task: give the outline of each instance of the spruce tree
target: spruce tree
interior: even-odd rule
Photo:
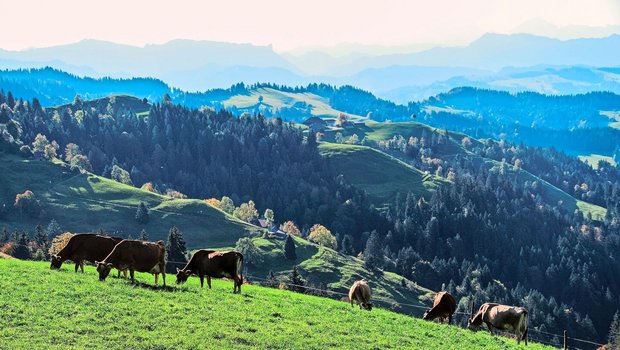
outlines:
[[[144,202],[140,202],[135,215],[135,219],[139,224],[144,225],[148,223],[149,219],[149,215],[148,210]]]
[[[346,234],[343,239],[341,245],[342,246],[341,251],[344,254],[350,255],[354,255],[355,251],[354,251],[352,239],[350,235]]]
[[[29,239],[28,235],[25,231],[20,231],[22,232],[16,233],[17,240],[16,238],[16,243],[13,250],[13,256],[18,259],[30,259],[31,257],[30,251],[28,247]]]
[[[60,226],[55,219],[52,219],[45,229],[45,232],[48,238],[48,240],[50,240],[59,235],[63,233],[61,228]]]
[[[284,255],[286,259],[291,260],[295,260],[297,257],[296,252],[296,248],[294,240],[291,235],[287,235],[287,237],[284,246]]]
[[[43,248],[47,246],[48,242],[48,238],[46,234],[45,233],[43,226],[39,224],[35,228],[35,234],[34,239],[37,245],[41,248]]]
[[[610,347],[610,349],[620,349],[620,312],[616,311],[611,324],[608,339],[608,344]]]
[[[384,258],[381,240],[377,232],[373,231],[370,236],[367,242],[364,252],[364,262],[366,267],[370,269],[379,269],[383,267],[384,263]]]
[[[289,278],[289,289],[296,292],[302,293],[306,290],[302,287],[305,286],[305,282],[300,274],[298,270],[297,265],[294,265],[290,275]]]
[[[168,239],[166,247],[167,253],[167,260],[171,262],[177,262],[175,263],[168,263],[167,272],[171,273],[176,271],[176,267],[179,267],[180,263],[187,263],[186,253],[187,254],[186,244],[183,237],[182,233],[177,227],[173,226],[169,231]]]

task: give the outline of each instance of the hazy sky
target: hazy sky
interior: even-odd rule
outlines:
[[[287,50],[303,46],[332,45],[344,42],[385,45],[400,45],[422,43],[433,43],[449,45],[466,43],[486,32],[510,33],[522,23],[535,19],[543,20],[557,26],[579,25],[598,26],[620,25],[620,0],[381,0],[377,1],[353,0],[268,0],[170,1],[116,0],[98,1],[72,0],[21,0],[2,3],[4,15],[0,21],[0,48],[11,50],[70,43],[85,39],[98,39],[141,46],[150,43],[161,43],[178,38],[249,43],[264,45],[272,44],[276,50]]]

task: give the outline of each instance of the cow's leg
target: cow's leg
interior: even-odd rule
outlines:
[[[80,264],[80,260],[76,260],[75,263],[75,271],[77,274]]]
[[[132,283],[135,283],[134,269],[133,268],[129,268],[130,274],[131,279]]]
[[[82,273],[84,273],[84,260],[82,260],[80,264],[80,268]]]
[[[124,271],[123,269],[124,279],[126,280],[128,279],[128,275],[127,270],[126,268]]]
[[[525,341],[525,342],[526,347],[528,343],[527,338],[527,334],[528,332],[527,327],[526,329],[521,338],[521,339]]]
[[[205,277],[204,275],[200,273],[199,276],[201,288],[204,288],[204,277]]]
[[[157,273],[154,274],[155,278],[155,287],[157,287],[159,274]]]
[[[165,278],[166,280],[165,264],[163,265],[162,266],[162,270],[161,270],[163,282],[163,286],[165,289],[166,285],[166,281]]]
[[[207,283],[210,290],[212,286],[211,285],[211,276],[209,275],[207,275]]]
[[[237,285],[237,292],[240,293],[241,293],[241,286],[242,288],[243,281],[242,277],[240,275],[236,275],[237,277],[238,284]]]
[[[493,331],[493,327],[490,323],[486,322],[486,324],[491,334],[494,335]]]
[[[448,318],[448,323],[449,325],[452,324],[452,315],[449,315]]]

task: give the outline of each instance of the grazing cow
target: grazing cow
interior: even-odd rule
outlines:
[[[94,262],[104,259],[123,238],[112,237],[96,234],[76,234],[70,238],[66,245],[58,253],[51,256],[51,262],[50,269],[60,269],[64,261],[69,260],[75,262],[75,273],[80,268],[84,273],[84,261]],[[126,271],[124,271],[125,277],[127,276]],[[120,269],[119,274],[120,277]]]
[[[155,275],[155,286],[157,286],[159,274],[162,273],[163,282],[163,286],[166,287],[165,278],[165,265],[166,249],[163,241],[154,242],[150,242],[135,240],[123,240],[117,244],[107,257],[102,261],[97,261],[96,263],[100,281],[104,281],[109,274],[112,267],[122,270],[129,269],[132,282],[135,282],[134,271],[143,272],[148,272]]]
[[[423,320],[433,320],[439,317],[441,321],[448,319],[448,324],[451,324],[452,320],[452,316],[456,310],[456,302],[453,296],[447,292],[444,291],[437,293],[434,299],[432,308],[426,310],[423,316]]]
[[[370,303],[371,295],[371,290],[366,281],[364,280],[359,280],[354,283],[350,289],[348,297],[353,308],[354,302],[360,305],[360,309],[364,308],[369,311],[372,309],[372,304]]]
[[[209,289],[211,289],[211,277],[216,278],[220,278],[224,277],[233,279],[234,284],[233,293],[240,293],[243,280],[242,272],[243,256],[241,253],[234,251],[223,251],[199,250],[192,256],[190,260],[183,269],[177,268],[176,283],[181,284],[185,282],[191,274],[196,274],[200,277],[201,288],[204,287],[204,277],[206,276]]]
[[[476,315],[468,321],[468,329],[479,329],[484,321],[492,335],[493,333],[493,327],[502,330],[514,331],[518,342],[524,339],[527,346],[527,333],[528,329],[527,314],[527,310],[522,307],[508,306],[495,303],[484,303],[479,309]]]

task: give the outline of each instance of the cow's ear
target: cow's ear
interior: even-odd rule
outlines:
[[[114,264],[110,263],[105,264],[109,267],[113,267],[111,266]]]
[[[177,267],[176,270],[178,274],[181,270]]]
[[[99,261],[95,261],[95,265],[99,265],[101,263]]]
[[[190,274],[191,276],[191,270],[187,270],[186,269],[185,274],[189,276]]]

